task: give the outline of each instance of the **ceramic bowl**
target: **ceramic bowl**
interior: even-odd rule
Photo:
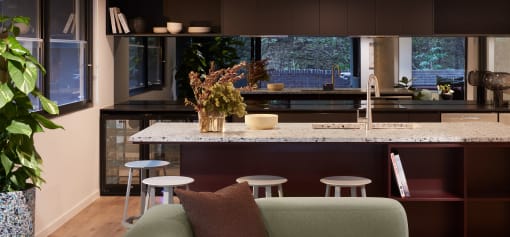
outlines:
[[[276,114],[248,114],[244,116],[245,120],[245,123],[249,129],[256,130],[272,129],[277,125],[278,121],[278,115]]]
[[[201,27],[195,26],[191,26],[189,27],[188,28],[188,33],[206,33],[210,32],[211,28],[209,27]]]
[[[166,33],[168,32],[166,27],[153,27],[153,32],[156,33]]]
[[[172,34],[176,34],[180,32],[181,32],[182,28],[182,23],[178,22],[167,22],[167,28],[168,32]]]
[[[284,89],[284,83],[267,83],[267,89],[270,91],[280,91]]]

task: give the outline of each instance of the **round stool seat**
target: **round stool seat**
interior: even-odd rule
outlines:
[[[255,175],[251,176],[246,176],[235,179],[237,180],[235,181],[239,183],[247,181],[250,186],[256,186],[275,185],[282,184],[287,182],[287,179],[283,177],[278,176],[264,175]]]
[[[347,187],[351,188],[351,196],[356,196],[356,189],[358,186],[361,190],[361,196],[366,198],[366,190],[365,185],[369,184],[373,181],[367,178],[354,176],[331,176],[320,179],[320,182],[326,184],[326,191],[325,195],[327,198],[330,194],[330,188],[331,186],[335,187],[335,197],[341,197],[341,187]]]
[[[331,177],[326,177],[319,180],[323,183],[335,186],[359,186],[366,185],[371,183],[371,180],[367,178],[354,176],[329,176]]]
[[[156,168],[166,166],[170,164],[170,162],[161,160],[136,160],[138,161],[133,161],[125,163],[125,166],[128,168],[141,168],[139,169],[148,168]]]
[[[186,186],[186,189],[189,189],[188,184],[193,183],[194,179],[189,177],[181,176],[158,176],[144,179],[141,183],[148,185],[149,190],[148,194],[146,198],[146,203],[145,207],[148,208],[149,204],[149,199],[151,206],[154,205],[155,189],[157,187],[163,187],[163,203],[169,204],[173,203],[173,191],[174,187],[182,186]]]
[[[265,196],[268,197],[272,197],[271,186],[277,186],[278,188],[278,195],[279,197],[283,197],[283,193],[282,184],[287,182],[287,179],[283,177],[278,176],[264,175],[254,175],[252,176],[248,176],[240,177],[235,180],[239,183],[243,182],[247,182],[253,189],[253,196],[258,199],[258,191],[259,187],[264,187],[265,189]]]
[[[181,176],[156,176],[158,177],[153,177],[144,179],[142,182],[150,186],[160,187],[171,186],[182,186],[194,182],[194,179],[189,177]]]

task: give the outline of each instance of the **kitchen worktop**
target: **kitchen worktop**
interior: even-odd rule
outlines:
[[[410,129],[373,129],[369,130],[361,129],[312,129],[312,123],[279,123],[275,129],[267,130],[250,130],[242,123],[227,123],[224,133],[199,133],[198,123],[157,123],[131,136],[130,141],[137,143],[150,143],[215,142],[225,142],[229,143],[244,142],[273,142],[277,143],[288,142],[361,142],[368,143],[405,142],[488,142],[510,142],[510,127],[499,123],[421,123],[413,124],[414,128]]]

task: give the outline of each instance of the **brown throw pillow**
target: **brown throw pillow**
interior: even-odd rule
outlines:
[[[180,189],[174,190],[181,202],[191,224],[195,237],[267,237],[267,235],[260,211],[252,196],[250,186],[246,182],[231,185],[215,192],[197,192]]]

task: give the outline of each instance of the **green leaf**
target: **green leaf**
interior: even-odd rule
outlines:
[[[24,47],[20,43],[15,37],[9,36],[7,39],[9,48],[12,52],[14,54],[19,56],[23,56],[30,54],[30,51]]]
[[[23,68],[19,68],[19,64],[8,61],[8,69],[12,80],[17,88],[25,94],[27,95],[34,90],[37,79],[37,68],[32,62],[27,62],[25,70]]]
[[[29,137],[32,135],[32,130],[29,125],[28,125],[24,123],[13,120],[9,126],[6,129],[9,133],[14,134],[20,134],[25,135]]]
[[[32,117],[36,119],[41,125],[49,129],[53,129],[62,128],[63,130],[63,127],[57,124],[53,123],[53,122],[42,115],[37,113],[31,113]]]
[[[3,168],[5,172],[5,175],[8,176],[11,171],[12,168],[14,163],[4,154],[2,153],[0,156],[0,158]]]
[[[2,108],[13,99],[14,95],[7,83],[0,83],[0,108]]]
[[[57,115],[55,114],[59,114],[59,110],[58,105],[54,102],[45,97],[39,92],[36,93],[39,95],[37,95],[39,99],[44,110],[50,114]]]

